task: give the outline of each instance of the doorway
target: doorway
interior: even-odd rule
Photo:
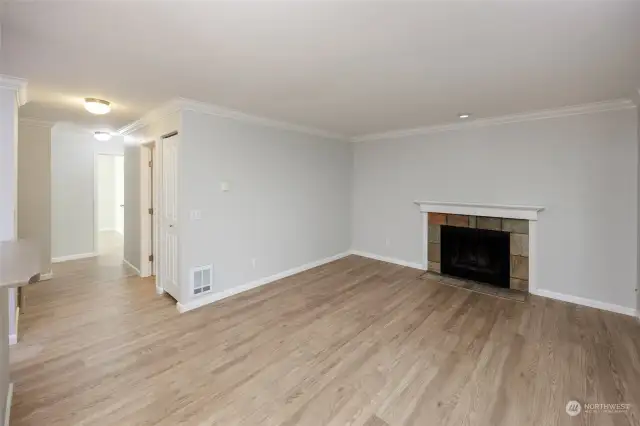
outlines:
[[[96,222],[97,252],[99,256],[113,259],[117,262],[121,262],[123,257],[124,239],[124,159],[123,155],[98,154],[96,164],[96,181],[97,197]]]
[[[157,294],[169,293],[175,300],[180,300],[180,288],[178,284],[178,223],[177,210],[178,188],[177,182],[178,166],[178,155],[179,137],[175,131],[160,137],[157,141],[142,144],[141,157],[141,225],[140,229],[141,241],[141,277],[155,276]]]

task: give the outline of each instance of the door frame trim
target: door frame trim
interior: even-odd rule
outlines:
[[[163,159],[163,144],[164,140],[173,136],[179,135],[179,131],[172,131],[140,145],[140,213],[141,217],[140,228],[140,257],[141,272],[140,276],[147,277],[152,274],[152,266],[148,259],[150,252],[150,233],[151,225],[148,212],[151,189],[148,170],[148,155],[142,155],[143,150],[148,150],[153,143],[153,190],[155,197],[155,202],[153,219],[154,245],[153,249],[156,293],[161,296],[165,291],[162,276],[162,244],[160,244],[160,230],[162,226],[162,216],[161,211],[164,185],[162,165]]]
[[[159,163],[158,156],[158,145],[155,140],[140,144],[140,238],[140,277],[148,277],[154,274],[157,270],[159,261],[157,238],[158,234],[158,210],[160,186],[158,170]],[[150,156],[153,163],[153,176],[150,177],[148,164]],[[160,295],[163,291],[156,274],[156,287],[160,289]],[[150,254],[154,254],[154,262],[148,261]],[[148,209],[154,208],[154,214],[149,216]],[[152,195],[156,196],[151,202]],[[153,180],[153,195],[152,190],[152,179]],[[153,247],[150,246],[153,240]],[[152,152],[152,157],[148,154]]]

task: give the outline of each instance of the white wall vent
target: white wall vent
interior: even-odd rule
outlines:
[[[212,284],[213,268],[212,264],[207,266],[192,268],[191,273],[192,287],[193,291],[193,295],[198,295],[212,291]]]

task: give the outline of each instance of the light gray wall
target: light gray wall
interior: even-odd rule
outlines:
[[[12,89],[0,88],[0,241],[13,240],[15,237],[15,224],[17,205],[17,194],[16,187],[17,173],[16,166],[17,144],[18,108],[16,102],[16,91]]]
[[[37,242],[41,249],[41,273],[48,273],[51,269],[51,155],[50,151],[51,131],[51,126],[27,121],[20,121],[18,139],[18,236]]]
[[[123,154],[123,136],[114,137],[108,142],[97,141],[90,132],[65,123],[60,123],[53,126],[51,140],[51,196],[52,258],[90,253],[94,252],[94,228],[95,156],[99,154]]]
[[[221,291],[346,251],[350,245],[350,221],[352,148],[350,144],[289,131],[254,125],[215,116],[188,111],[183,113],[179,155],[179,209],[181,276],[182,288],[189,294],[189,272],[192,267],[214,264],[214,291]],[[202,220],[189,220],[189,211],[201,210]],[[224,180],[230,184],[230,192],[221,192],[220,185]],[[251,265],[255,257],[256,267]]]
[[[354,155],[353,249],[422,264],[422,219],[413,200],[427,200],[536,205],[547,207],[540,215],[538,249],[539,287],[546,290],[635,308],[638,219],[638,145],[636,132],[637,114],[635,109],[475,128],[356,144]]]
[[[93,208],[94,174],[94,150],[92,136],[62,124],[57,124],[52,129],[51,152],[51,188],[52,258],[90,253],[94,250]]]
[[[98,209],[98,230],[116,230],[116,187],[115,164],[115,156],[111,155],[99,155],[97,165],[98,169],[97,174],[98,179],[97,183],[98,191],[97,197]]]
[[[124,242],[123,255],[125,260],[135,267],[139,269],[141,261],[140,256],[140,222],[141,218],[140,213],[141,209],[140,202],[140,156],[141,150],[140,146],[134,145],[125,145],[124,150],[124,202],[125,206],[124,215]]]

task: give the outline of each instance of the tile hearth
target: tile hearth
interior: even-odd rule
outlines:
[[[520,302],[524,302],[529,294],[525,291],[498,287],[460,278],[443,275],[442,274],[429,271],[425,271],[419,278],[424,280],[428,280],[478,293],[515,301]]]

